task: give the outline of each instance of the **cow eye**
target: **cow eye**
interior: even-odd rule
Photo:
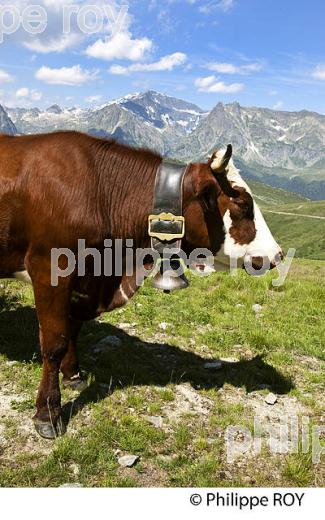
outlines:
[[[250,200],[246,200],[239,197],[235,198],[231,199],[234,204],[235,204],[235,213],[237,217],[241,217],[241,218],[245,217],[251,219],[255,218],[254,217],[253,205],[251,201]]]
[[[202,206],[204,212],[213,212],[216,210],[217,202],[217,195],[214,186],[207,186],[206,189],[205,187],[199,197],[200,202]]]

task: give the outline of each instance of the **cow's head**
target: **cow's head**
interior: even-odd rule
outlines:
[[[232,259],[236,259],[238,266],[254,267],[249,272],[257,271],[262,268],[271,268],[279,263],[283,255],[280,247],[273,237],[265,221],[259,208],[253,199],[251,191],[240,175],[232,160],[232,148],[230,144],[226,149],[215,151],[207,164],[192,164],[185,182],[184,193],[184,213],[187,224],[187,229],[185,242],[190,248],[201,247],[209,249],[215,257],[215,270],[228,269]]]

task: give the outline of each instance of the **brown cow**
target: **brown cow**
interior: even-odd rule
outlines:
[[[77,387],[81,380],[76,352],[76,343],[82,322],[91,319],[126,303],[137,290],[136,276],[117,275],[95,277],[92,264],[88,264],[85,276],[79,276],[74,272],[68,276],[60,278],[57,287],[51,284],[51,248],[68,248],[77,255],[77,239],[84,239],[87,246],[103,251],[104,239],[133,239],[136,247],[151,247],[148,232],[148,216],[152,211],[156,172],[162,160],[160,156],[148,151],[133,149],[109,140],[100,139],[74,132],[60,132],[46,135],[0,137],[0,277],[30,280],[33,286],[39,325],[43,372],[36,403],[37,409],[34,419],[36,430],[44,438],[53,438],[63,431],[60,400],[59,371],[63,373],[63,384]],[[245,184],[231,161],[231,147],[224,153],[216,152],[207,164],[192,164],[187,167],[183,185],[183,213],[186,224],[186,233],[181,247],[187,255],[196,247],[206,248],[223,259],[231,254],[233,247],[238,258],[250,257],[257,264],[264,255],[274,264],[281,250],[272,237]]]

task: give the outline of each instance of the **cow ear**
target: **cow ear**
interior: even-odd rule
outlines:
[[[210,166],[214,174],[215,173],[219,173],[225,170],[228,165],[230,160],[232,156],[232,145],[228,143],[225,153],[222,154],[219,150],[213,153],[213,154],[210,160]]]

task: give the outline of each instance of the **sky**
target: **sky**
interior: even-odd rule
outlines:
[[[260,106],[289,111],[306,109],[325,114],[325,41],[324,34],[325,0],[120,0],[34,0],[30,2],[23,0],[0,0],[0,102],[6,106],[37,106],[44,108],[55,103],[64,106],[99,106],[110,100],[132,93],[151,89],[190,101],[209,111],[217,102],[229,103],[236,101],[245,106]]]

